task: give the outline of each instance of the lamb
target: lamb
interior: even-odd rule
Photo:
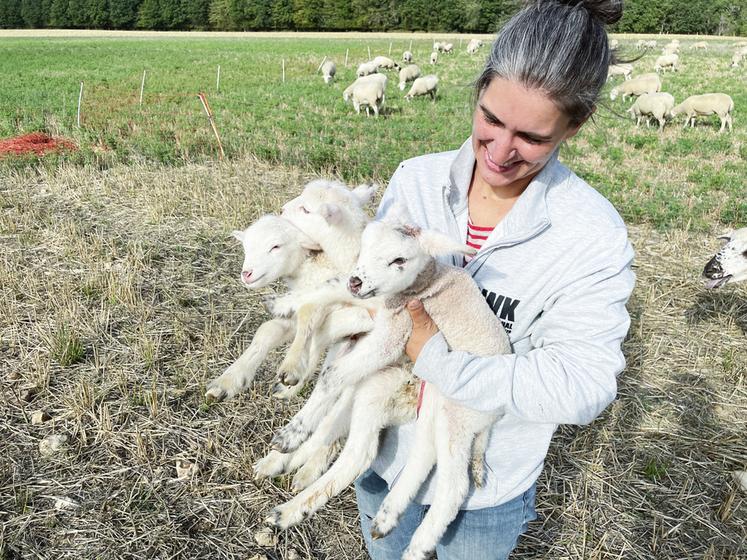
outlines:
[[[399,75],[399,89],[403,91],[405,89],[407,82],[413,81],[420,76],[421,72],[419,66],[413,64],[405,67],[400,70]]]
[[[655,64],[655,70],[657,73],[661,70],[665,70],[666,68],[670,68],[674,71],[678,71],[678,66],[679,56],[676,54],[665,54],[657,58]]]
[[[321,69],[323,77],[325,83],[328,84],[332,82],[336,74],[336,64],[331,60],[327,60],[322,64]]]
[[[373,109],[375,115],[378,116],[380,111],[384,104],[387,78],[384,74],[371,74],[359,78],[343,91],[343,98],[346,102],[351,98],[357,114],[359,114],[361,105],[366,107],[366,115],[369,116],[369,108]]]
[[[430,95],[433,102],[435,102],[437,93],[438,83],[439,81],[437,75],[427,75],[415,79],[408,93],[405,95],[405,99],[410,100],[415,96],[426,95]]]
[[[403,52],[402,58],[403,62],[410,63],[412,62],[413,56],[412,52],[408,50],[407,50]]]
[[[430,58],[430,64],[434,65],[437,63],[438,59],[438,51],[435,51],[435,50],[431,53]]]
[[[644,47],[648,49],[651,48],[656,48],[657,44],[657,41],[655,40],[648,40],[644,42]]]
[[[636,50],[646,49],[646,41],[642,39],[638,39],[640,40],[637,40],[635,46]]]
[[[317,386],[340,386],[360,382],[401,361],[412,322],[404,307],[409,298],[418,297],[440,328],[450,347],[483,356],[510,352],[508,339],[499,320],[490,310],[475,283],[466,271],[438,263],[434,257],[452,253],[473,254],[474,250],[454,242],[442,234],[384,221],[370,223],[364,231],[361,242],[361,253],[353,275],[348,282],[349,291],[360,300],[375,296],[385,300],[374,320],[374,328],[349,351],[336,359],[328,370],[322,373]],[[391,530],[431,470],[436,464],[436,497],[402,558],[421,559],[434,549],[465,498],[469,487],[469,468],[473,446],[483,451],[490,429],[502,412],[484,413],[465,408],[443,397],[436,387],[428,384],[416,428],[416,443],[405,467],[374,520],[372,530],[374,537],[384,536]],[[351,427],[349,439],[339,458],[326,474],[290,501],[274,509],[267,522],[282,528],[296,524],[317,510],[364,471],[374,458],[379,438],[366,429],[365,442]],[[364,457],[353,463],[349,447]]]
[[[718,115],[721,124],[719,132],[723,132],[726,125],[732,130],[732,118],[731,114],[734,108],[734,104],[732,99],[729,95],[722,93],[708,93],[706,94],[690,96],[681,103],[675,106],[671,111],[672,117],[682,114],[686,115],[685,123],[683,129],[689,122],[694,128],[696,116],[705,116],[713,114]]]
[[[359,77],[377,73],[379,66],[373,61],[369,61],[360,64],[357,69],[356,74]]]
[[[738,51],[733,54],[731,61],[731,67],[735,68],[739,67],[742,61],[744,56],[741,52]]]
[[[619,40],[615,39],[610,39],[609,44],[609,49],[613,51],[618,49],[619,47]]]
[[[622,83],[614,88],[610,92],[610,99],[614,101],[618,95],[622,94],[623,102],[627,96],[638,96],[644,93],[653,93],[661,90],[661,80],[657,74],[650,73],[640,75]]]
[[[291,291],[317,285],[350,270],[357,257],[360,233],[366,222],[363,206],[369,202],[376,187],[362,185],[351,191],[341,183],[319,180],[307,183],[301,196],[294,200],[304,200],[305,205],[323,207],[324,222],[317,220],[315,237],[328,237],[338,240],[336,245],[326,242],[327,251],[319,252],[321,245],[311,239],[289,220],[275,216],[264,216],[243,231],[235,231],[234,236],[242,242],[245,254],[241,280],[250,289],[260,288],[281,279]],[[250,345],[234,363],[226,369],[222,375],[208,383],[205,396],[209,400],[221,400],[235,396],[251,383],[260,365],[270,351],[291,339],[296,327],[292,317],[268,320],[258,328]],[[299,382],[294,389],[279,383],[274,390],[277,396],[288,397],[297,393],[304,384]],[[304,365],[308,368],[316,365],[317,357]],[[305,379],[311,371],[307,369],[300,377]]]
[[[443,43],[442,42],[434,41],[433,44],[433,49],[431,49],[435,52],[441,52]]]
[[[468,44],[466,49],[468,54],[475,54],[483,45],[483,41],[479,39],[471,39]]]
[[[663,130],[667,117],[674,106],[675,102],[674,98],[670,93],[661,92],[659,93],[645,93],[638,97],[632,106],[627,111],[631,113],[636,119],[636,126],[639,126],[641,118],[647,116],[647,127],[649,123],[648,117],[652,116],[657,119],[659,126],[659,132]]]
[[[449,54],[453,53],[453,43],[442,43],[441,46],[442,53]]]
[[[378,68],[394,69],[399,70],[401,66],[390,58],[383,56],[376,56],[371,62],[376,64]]]
[[[632,75],[633,68],[632,64],[626,63],[621,63],[619,64],[613,64],[609,66],[608,71],[608,81],[611,77],[620,75],[624,76],[624,79],[627,80],[631,79]]]
[[[679,53],[679,46],[666,45],[662,50],[662,55],[666,55],[677,54]]]
[[[718,253],[709,260],[703,271],[703,279],[706,287],[710,289],[718,288],[728,283],[733,283],[747,280],[747,228],[731,230],[717,237],[726,241]]]
[[[705,41],[700,41],[692,44],[690,47],[691,50],[707,50],[708,48],[708,43]]]

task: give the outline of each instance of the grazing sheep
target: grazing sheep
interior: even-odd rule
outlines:
[[[747,227],[729,231],[717,237],[726,241],[718,253],[709,260],[703,271],[703,279],[707,288],[718,288],[728,283],[733,283],[747,280]]]
[[[640,39],[636,41],[635,46],[636,50],[646,49],[646,41],[642,39]]]
[[[624,79],[627,80],[631,79],[632,75],[633,68],[632,64],[626,63],[622,63],[618,64],[613,64],[609,66],[608,71],[608,80],[614,76],[618,76],[620,75],[624,76]]]
[[[648,40],[644,42],[644,47],[648,49],[652,49],[657,47],[657,41],[655,40]]]
[[[317,385],[342,386],[377,377],[380,371],[404,359],[404,348],[411,329],[411,320],[403,306],[413,297],[420,299],[428,312],[439,326],[450,347],[480,356],[510,352],[508,339],[498,318],[489,309],[471,277],[461,269],[440,264],[435,257],[453,253],[473,253],[472,249],[456,243],[442,234],[387,222],[371,222],[364,231],[358,264],[348,283],[350,292],[358,298],[365,299],[375,294],[385,302],[374,318],[374,329],[359,340],[353,348],[336,359],[327,371],[323,372]],[[416,427],[416,440],[405,467],[374,519],[372,534],[379,538],[391,531],[431,470],[436,465],[436,497],[413,537],[403,558],[422,559],[435,548],[450,522],[454,519],[469,489],[470,462],[474,455],[473,446],[483,450],[491,426],[503,411],[486,413],[471,410],[443,397],[436,387],[428,384],[424,393],[422,406]],[[358,457],[344,451],[326,474],[287,503],[275,508],[268,522],[283,529],[296,524],[316,511],[363,472],[375,457],[379,439],[366,430],[364,439],[351,427],[346,447],[355,448]]]
[[[686,115],[684,126],[685,128],[689,122],[693,128],[696,116],[705,116],[714,114],[718,115],[721,124],[719,132],[723,132],[726,125],[732,130],[732,118],[731,114],[734,108],[734,104],[732,99],[729,95],[722,93],[706,93],[708,94],[694,95],[689,97],[679,104],[674,107],[671,111],[672,117],[682,114]]]
[[[660,91],[662,86],[661,80],[657,74],[651,73],[639,75],[630,80],[626,81],[615,87],[610,92],[610,98],[613,102],[621,93],[623,102],[627,96],[638,96],[644,93],[652,93]]]
[[[442,42],[434,41],[432,50],[436,52],[441,52],[443,43]]]
[[[674,98],[670,93],[661,92],[659,93],[645,93],[638,97],[634,103],[627,111],[631,113],[636,119],[636,127],[638,127],[642,117],[646,117],[647,127],[649,124],[649,117],[653,116],[659,122],[659,132],[663,130],[666,120],[675,104]]]
[[[393,69],[400,70],[400,65],[396,62],[390,58],[383,56],[376,56],[371,62],[376,64],[378,68]]]
[[[399,75],[399,89],[403,91],[406,87],[406,83],[414,80],[420,76],[421,72],[419,66],[413,64],[405,67],[400,70]]]
[[[691,50],[707,50],[708,48],[708,43],[705,41],[700,41],[692,44],[690,47]]]
[[[373,61],[369,61],[360,64],[357,69],[356,74],[359,77],[377,73],[378,71],[378,65]]]
[[[403,62],[410,63],[412,62],[413,56],[412,52],[408,50],[407,50],[403,52],[403,54],[402,58]]]
[[[731,62],[731,67],[735,68],[739,67],[743,59],[744,55],[740,52],[735,52],[732,57]]]
[[[387,77],[382,74],[373,74],[360,77],[343,91],[343,97],[344,101],[352,100],[356,113],[360,114],[360,107],[365,105],[366,111],[366,115],[369,116],[369,108],[372,108],[377,117],[385,101],[385,94],[387,81]]]
[[[659,56],[656,60],[655,65],[655,70],[657,73],[661,70],[665,70],[670,67],[673,71],[678,71],[678,66],[679,56],[676,54],[667,54]]]
[[[452,54],[453,52],[453,43],[442,43],[441,48],[442,52],[446,54]]]
[[[435,102],[437,93],[438,83],[439,81],[437,75],[427,75],[415,79],[411,87],[411,88],[405,96],[405,99],[410,100],[415,96],[426,95],[430,95],[433,102]]]
[[[483,41],[479,39],[472,38],[469,42],[466,50],[468,54],[475,54],[483,45]]]
[[[679,46],[675,46],[667,45],[662,50],[662,55],[666,55],[677,54],[679,53]]]
[[[437,63],[438,59],[438,53],[437,51],[433,51],[430,56],[430,63],[431,65],[435,65]]]
[[[324,82],[328,84],[332,82],[336,74],[336,64],[330,60],[326,60],[321,67]]]
[[[619,41],[616,39],[610,39],[609,44],[609,49],[613,51],[618,49],[619,47]]]

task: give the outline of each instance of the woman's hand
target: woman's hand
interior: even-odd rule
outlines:
[[[439,332],[439,329],[425,310],[420,300],[414,299],[407,303],[407,309],[410,314],[413,325],[412,332],[407,342],[405,350],[408,357],[415,362],[423,347],[432,336]]]

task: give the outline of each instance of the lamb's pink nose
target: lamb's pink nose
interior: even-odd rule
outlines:
[[[243,270],[241,274],[241,278],[244,283],[248,283],[251,281],[251,277],[253,272],[252,270]]]

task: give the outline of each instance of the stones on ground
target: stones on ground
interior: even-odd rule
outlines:
[[[32,414],[31,419],[31,425],[38,425],[43,423],[49,420],[50,418],[49,414],[44,410],[38,410]]]
[[[278,542],[278,537],[271,528],[265,527],[255,533],[254,538],[258,545],[265,547],[275,547]]]
[[[733,477],[742,491],[747,492],[747,471],[733,471],[732,474]]]
[[[68,435],[49,435],[39,442],[39,450],[42,457],[52,457],[64,453],[67,447]]]
[[[193,478],[199,471],[199,467],[196,463],[180,459],[176,461],[177,480],[185,480]]]

